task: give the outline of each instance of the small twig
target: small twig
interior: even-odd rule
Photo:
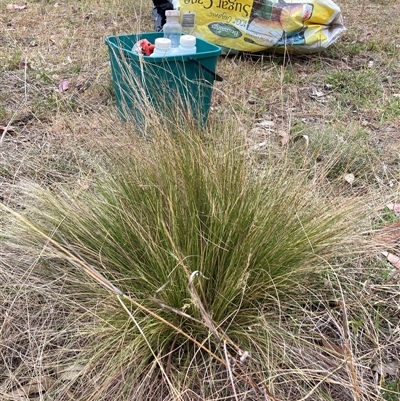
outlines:
[[[175,337],[171,345],[171,349],[169,354],[168,356],[167,365],[165,370],[167,375],[170,376],[171,372],[172,358],[175,348],[176,339]]]
[[[191,320],[197,323],[201,323],[202,322],[195,318],[194,318],[178,309],[170,306],[162,302],[155,297],[149,298],[159,306],[164,309],[166,309],[174,313],[183,317]]]
[[[6,126],[3,129],[2,136],[1,134],[0,141],[0,145],[1,145],[4,139],[7,132],[12,130],[10,128],[13,121],[16,115],[16,111],[8,122]]]
[[[348,319],[346,307],[344,298],[342,295],[342,320],[344,339],[345,350],[346,350],[347,361],[350,371],[353,389],[353,395],[355,401],[359,401],[360,399],[359,392],[359,388],[357,384],[357,373],[354,365],[353,355],[351,347],[351,343]]]
[[[230,380],[232,385],[233,394],[236,401],[238,401],[238,398],[235,386],[234,379],[232,372],[232,371],[228,354],[226,345],[226,341],[224,339],[224,350],[226,362],[226,364],[229,375]]]
[[[157,298],[157,294],[158,294],[165,289],[170,282],[171,281],[168,281],[159,288],[156,291],[151,299],[154,302],[159,306],[183,317],[191,320],[201,324],[201,321],[198,320],[178,309],[170,306],[164,303]]]
[[[27,100],[27,72],[28,64],[27,57],[25,57],[24,68],[24,87],[25,103]]]
[[[193,284],[194,278],[201,274],[201,272],[195,271],[190,274],[189,281],[188,280],[190,294],[194,303],[198,308],[203,319],[207,326],[215,337],[220,341],[221,337],[216,328],[209,313],[206,310]]]

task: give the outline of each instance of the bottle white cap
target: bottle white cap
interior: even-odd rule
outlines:
[[[180,11],[178,10],[166,10],[165,13],[166,17],[172,16],[175,17],[179,17],[180,15]]]
[[[164,50],[169,50],[171,47],[171,40],[167,38],[156,38],[155,41],[155,46],[157,49]]]
[[[190,47],[192,47],[196,45],[196,37],[192,35],[182,35],[180,38],[180,45]]]

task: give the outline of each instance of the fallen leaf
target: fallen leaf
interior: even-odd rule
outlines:
[[[64,92],[62,91],[67,91],[69,86],[69,84],[67,80],[62,80],[64,81],[61,81],[58,87],[59,91]]]
[[[312,89],[311,97],[318,98],[324,97],[326,94],[324,92],[317,90],[314,86]]]
[[[306,143],[306,147],[310,146],[309,145],[309,136],[307,135],[302,135],[303,139],[304,138]]]
[[[280,130],[279,135],[281,138],[281,145],[284,146],[288,144],[290,138],[288,132],[286,131],[281,131]]]
[[[393,254],[389,254],[387,258],[388,261],[395,267],[399,269],[400,269],[400,257],[397,256]]]
[[[321,91],[316,91],[312,94],[314,95],[312,96],[321,97],[325,96],[325,93]]]
[[[350,184],[350,185],[354,183],[355,178],[354,174],[350,173],[344,176],[344,180]]]
[[[309,96],[319,102],[325,103],[327,100],[326,95],[327,94],[321,91],[320,91],[313,87],[312,89],[312,93]]]
[[[69,365],[64,367],[60,373],[61,373],[60,378],[62,381],[71,381],[73,380],[83,372],[85,368],[83,365]]]
[[[400,269],[400,257],[397,256],[391,253],[387,252],[382,252],[383,255],[387,258],[388,262],[392,264],[395,267],[399,269]]]
[[[6,8],[9,10],[22,10],[27,8],[27,5],[10,4],[8,4]]]
[[[310,146],[309,145],[309,136],[304,134],[305,135],[300,135],[295,137],[294,140],[294,142],[298,142],[299,140],[304,139],[305,141],[306,147]]]
[[[400,212],[400,204],[397,203],[393,204],[395,203],[390,203],[385,206],[390,210],[394,211],[395,212]]]
[[[388,376],[386,375],[393,376],[397,376],[398,372],[400,368],[400,362],[396,361],[392,362],[391,362],[384,364],[376,364],[371,367],[371,370],[377,373],[382,376]]]

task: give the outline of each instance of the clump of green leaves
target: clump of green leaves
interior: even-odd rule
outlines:
[[[400,380],[396,380],[398,381],[386,381],[383,386],[384,390],[382,392],[382,396],[384,400],[389,401],[395,401],[399,399],[400,393]]]

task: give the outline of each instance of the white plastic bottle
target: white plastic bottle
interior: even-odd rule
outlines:
[[[171,48],[179,48],[180,38],[182,34],[182,27],[179,22],[180,12],[179,10],[168,10],[165,12],[166,18],[166,22],[163,27],[164,38],[167,38],[171,40]]]
[[[165,57],[171,54],[171,40],[167,38],[156,38],[155,41],[155,47],[153,53],[149,56],[152,57]]]
[[[197,50],[196,47],[196,37],[192,35],[183,35],[180,37],[179,54],[182,55],[195,54]]]

